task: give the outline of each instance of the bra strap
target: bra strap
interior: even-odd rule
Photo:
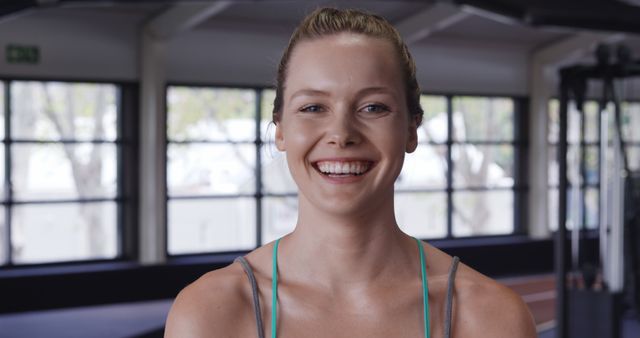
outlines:
[[[276,338],[277,330],[277,299],[278,277],[278,265],[277,260],[278,248],[280,239],[275,241],[273,250],[272,261],[272,308],[271,320],[272,318],[271,327],[271,338]]]
[[[457,267],[460,259],[456,256],[452,260],[452,264],[449,273],[447,292],[445,320],[444,338],[450,338],[451,333],[452,317],[452,306],[455,276],[456,275]]]
[[[422,243],[420,240],[414,237],[419,248],[421,269],[422,286],[423,306],[423,318],[425,337],[430,338],[429,308],[428,299],[428,286],[426,272],[426,267],[424,251]]]
[[[256,319],[258,336],[260,338],[264,338],[264,331],[258,292],[257,283],[252,269],[244,257],[240,256],[235,261],[240,263],[242,267],[249,279],[251,286],[253,298],[254,310],[255,315]]]

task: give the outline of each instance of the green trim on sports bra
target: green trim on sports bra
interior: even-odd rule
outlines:
[[[273,251],[272,260],[272,311],[271,318],[272,316],[271,327],[271,337],[276,338],[277,326],[277,290],[278,284],[277,261],[278,247],[281,238],[276,240]]]
[[[414,237],[419,248],[420,259],[421,269],[422,289],[423,301],[423,318],[424,326],[425,338],[429,338],[430,336],[429,314],[428,293],[428,286],[426,272],[426,265],[424,251],[422,243],[420,240]]]
[[[423,315],[425,338],[430,338],[429,312],[428,295],[428,286],[426,272],[426,265],[424,251],[421,241],[414,237],[415,240],[419,248],[420,261],[421,267],[422,291],[423,301]],[[280,239],[277,239],[274,245],[272,259],[272,297],[271,330],[271,338],[277,338],[277,296],[278,278],[277,267],[278,265],[277,260],[278,248]]]

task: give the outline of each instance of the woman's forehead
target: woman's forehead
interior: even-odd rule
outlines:
[[[288,100],[292,93],[300,89],[301,87],[328,91],[339,90],[353,90],[363,87],[387,87],[394,91],[402,92],[403,88],[400,60],[391,43],[384,39],[371,37],[360,34],[348,33],[338,34],[300,42],[292,52],[287,73],[285,92],[285,96]]]
[[[311,56],[316,55],[320,58],[328,57],[333,60],[343,57],[351,55],[377,54],[377,56],[399,62],[399,58],[392,43],[387,39],[379,37],[374,37],[359,33],[345,32],[335,34],[309,39],[301,40],[293,49],[290,59],[290,64],[296,61],[309,61]],[[300,58],[299,54],[304,54]]]

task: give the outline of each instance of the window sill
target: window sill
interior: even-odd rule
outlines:
[[[220,254],[208,254],[175,256],[169,257],[166,264],[156,265],[142,265],[136,262],[122,261],[75,263],[66,265],[28,266],[3,268],[0,272],[0,313],[18,312],[36,310],[129,302],[173,298],[183,288],[205,273],[229,265],[237,256],[247,252],[231,252]],[[553,271],[553,243],[552,239],[533,240],[523,236],[499,236],[493,237],[428,240],[431,244],[452,255],[460,257],[462,262],[478,271],[494,278],[547,273]]]

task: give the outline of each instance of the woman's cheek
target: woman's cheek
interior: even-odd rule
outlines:
[[[390,120],[385,124],[378,125],[374,133],[375,133],[380,141],[380,144],[385,147],[391,148],[390,150],[396,151],[400,150],[404,151],[406,145],[407,135],[405,131],[407,127],[397,121]]]
[[[305,160],[304,156],[310,151],[312,146],[315,142],[319,128],[309,123],[290,123],[285,131],[285,138],[287,146],[287,152],[294,157],[300,157],[294,160],[302,161]]]
[[[303,144],[308,143],[314,138],[321,128],[320,124],[314,121],[310,120],[299,120],[297,121],[293,121],[289,126],[289,138],[293,140],[297,144]]]

